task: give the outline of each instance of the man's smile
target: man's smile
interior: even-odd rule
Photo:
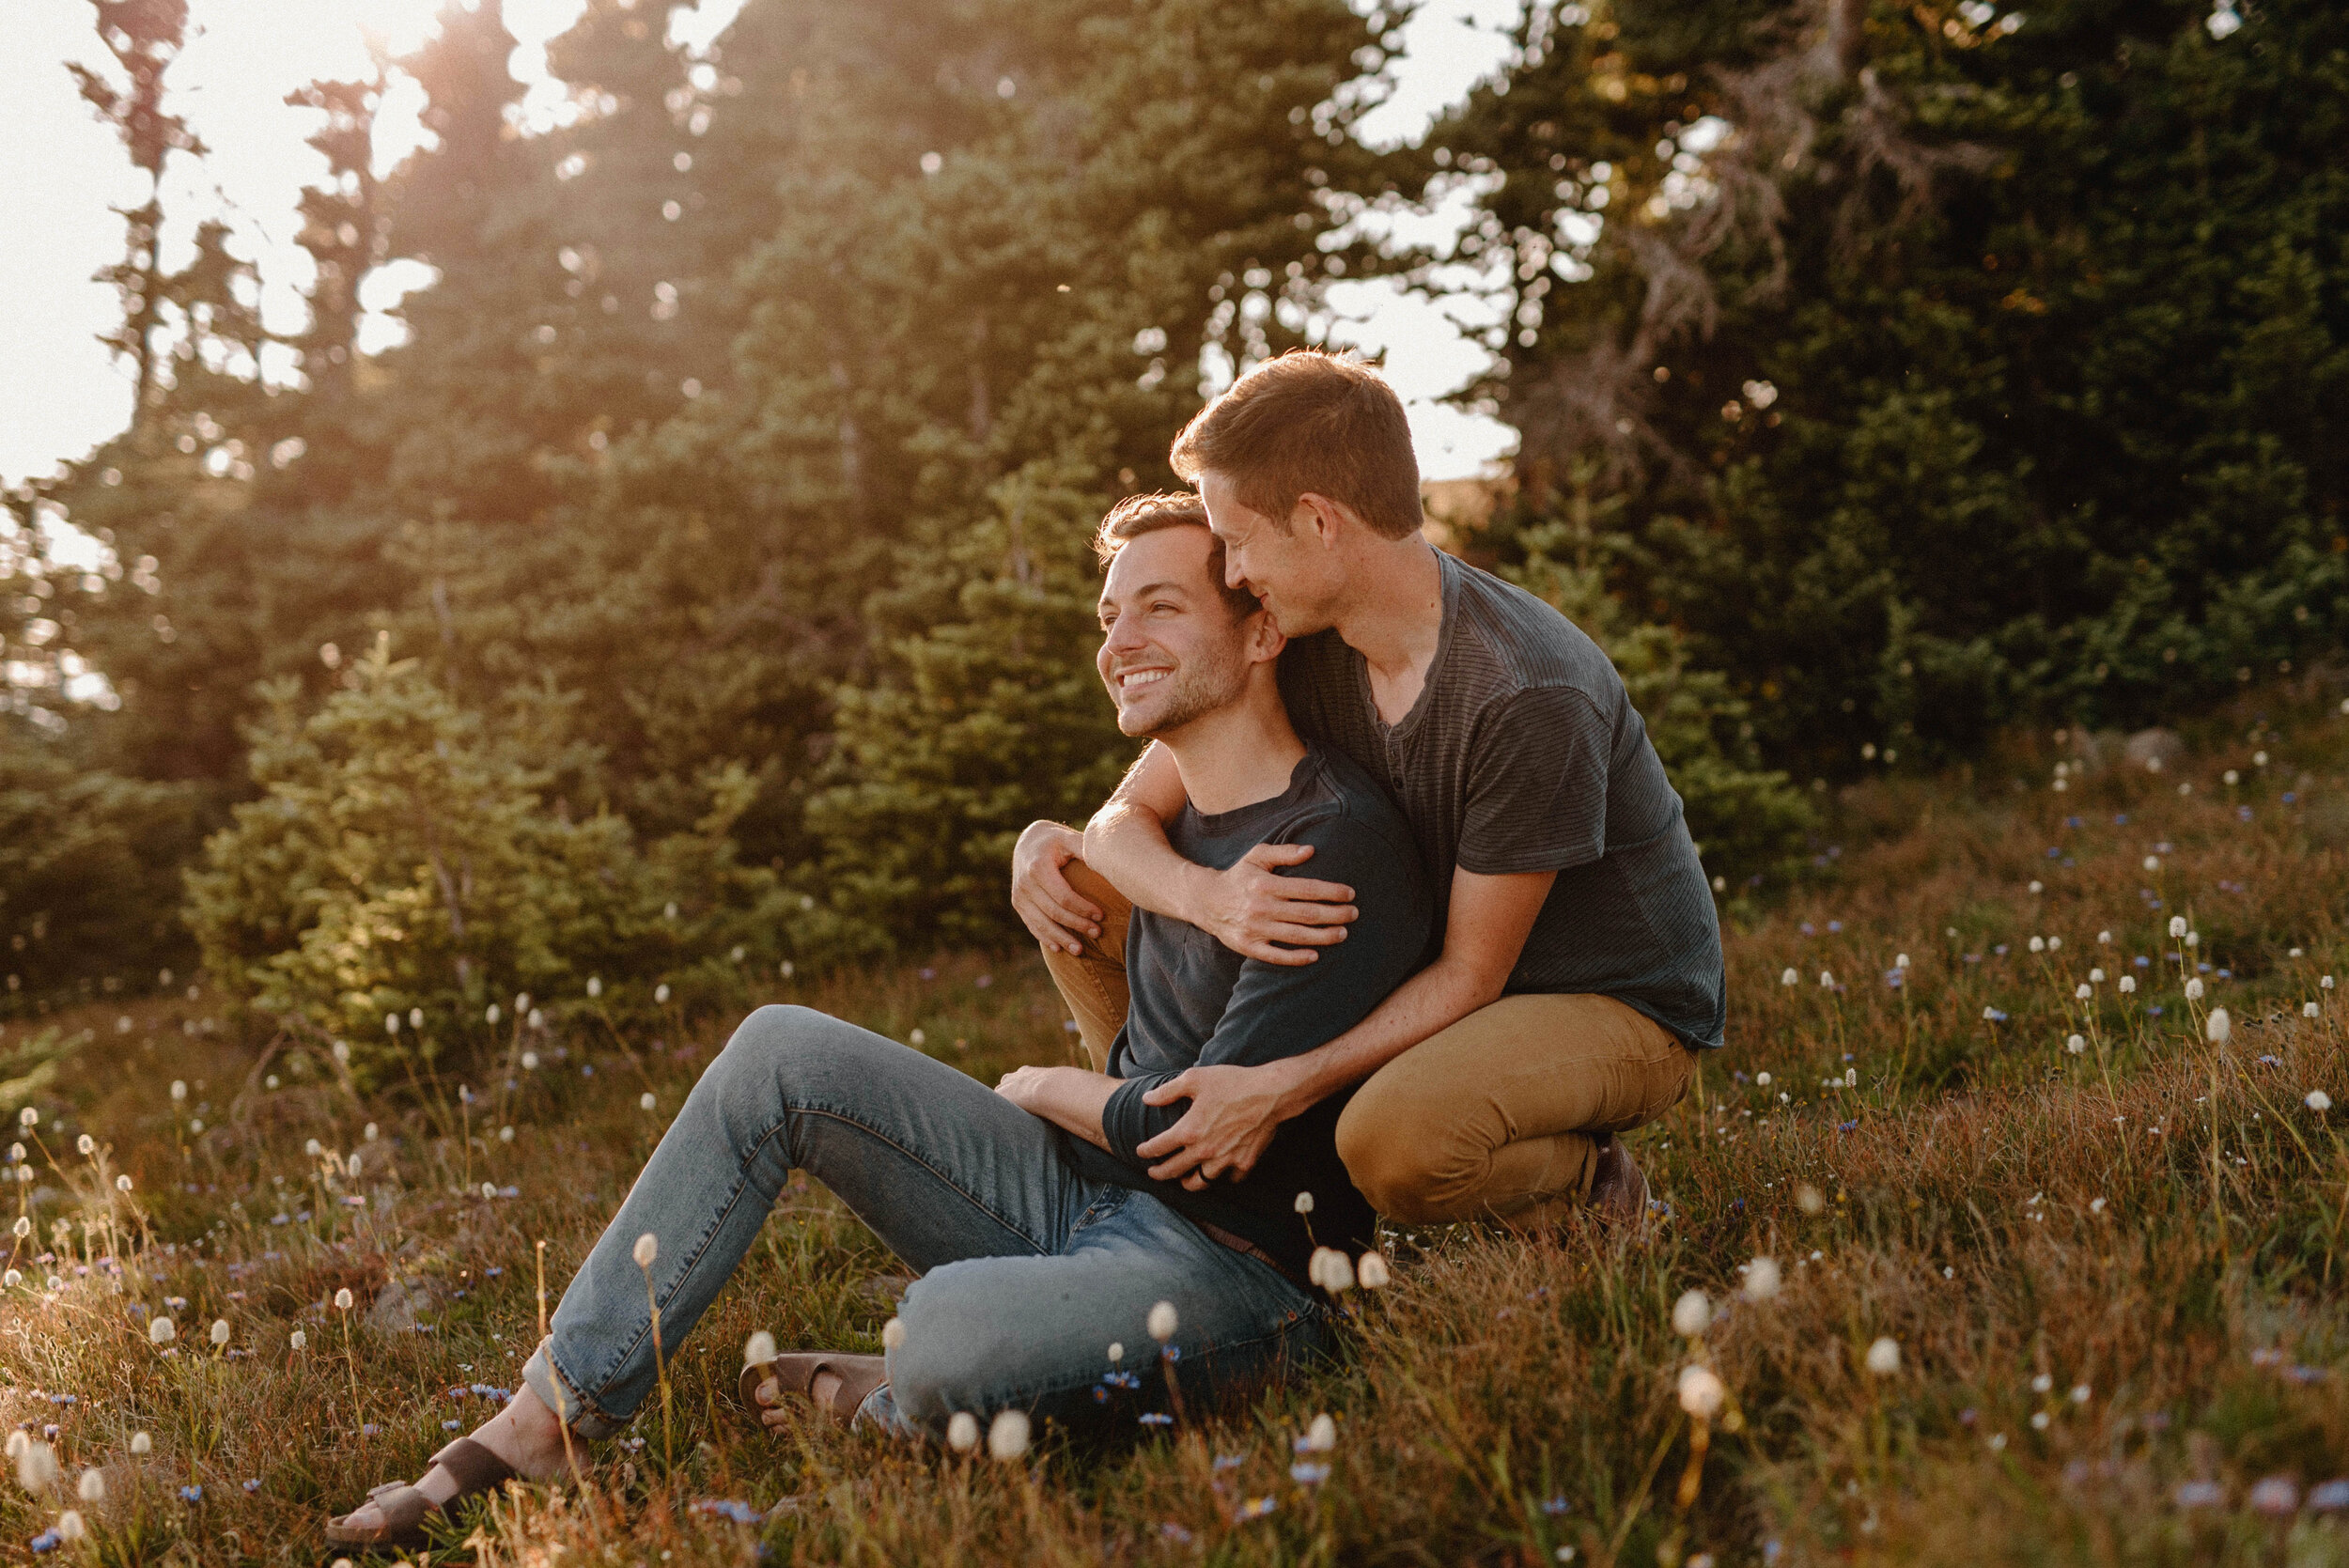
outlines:
[[[1159,680],[1172,672],[1164,667],[1142,667],[1120,672],[1116,678],[1121,694],[1133,691],[1144,685]]]

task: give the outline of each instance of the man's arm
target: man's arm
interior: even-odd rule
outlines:
[[[1000,1079],[996,1092],[1025,1110],[1107,1151],[1110,1145],[1103,1129],[1103,1110],[1122,1080],[1109,1076],[1072,1066],[1030,1066],[1019,1067]]]
[[[1346,924],[1355,919],[1354,890],[1348,885],[1278,875],[1279,868],[1299,864],[1315,853],[1311,845],[1260,845],[1224,872],[1191,863],[1170,846],[1164,825],[1182,810],[1187,799],[1173,755],[1153,742],[1084,830],[1081,853],[1086,862],[1138,906],[1202,928],[1244,957],[1290,967],[1315,962],[1314,949],[1345,940]]]
[[[1486,876],[1455,868],[1443,950],[1437,960],[1402,984],[1358,1025],[1309,1052],[1255,1066],[1197,1065],[1147,1092],[1144,1100],[1160,1106],[1187,1096],[1192,1104],[1174,1126],[1137,1147],[1141,1157],[1160,1161],[1149,1171],[1154,1179],[1181,1179],[1195,1191],[1218,1176],[1245,1174],[1262,1156],[1279,1125],[1339,1090],[1365,1078],[1402,1052],[1500,997],[1556,876],[1555,871]]]

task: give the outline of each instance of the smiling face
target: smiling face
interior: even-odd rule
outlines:
[[[1284,530],[1278,521],[1248,507],[1239,500],[1236,482],[1211,470],[1199,475],[1199,490],[1216,536],[1224,546],[1227,581],[1254,592],[1285,637],[1304,636],[1330,627],[1344,582],[1344,570],[1310,506],[1299,504]]]
[[[1237,701],[1245,693],[1252,668],[1277,653],[1280,642],[1260,613],[1237,616],[1208,565],[1213,539],[1206,529],[1191,524],[1159,528],[1122,543],[1110,566],[1098,607],[1104,636],[1096,663],[1116,706],[1121,733],[1135,737],[1161,737]]]

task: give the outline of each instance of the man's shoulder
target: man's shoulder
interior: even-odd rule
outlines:
[[[1454,557],[1446,557],[1448,573],[1455,577],[1455,623],[1447,677],[1490,702],[1504,702],[1532,689],[1579,691],[1599,706],[1610,706],[1624,694],[1620,675],[1595,640],[1554,606],[1527,590]]]

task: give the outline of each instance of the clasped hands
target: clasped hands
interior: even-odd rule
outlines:
[[[1244,1176],[1263,1155],[1283,1117],[1283,1101],[1292,1088],[1283,1062],[1252,1067],[1228,1064],[1197,1065],[1144,1093],[1144,1104],[1163,1107],[1187,1099],[1191,1103],[1172,1127],[1137,1146],[1142,1158],[1158,1161],[1147,1172],[1156,1180],[1181,1180],[1186,1188],[1197,1192],[1221,1176]],[[1022,1109],[1100,1144],[1100,1108],[1115,1080],[1075,1066],[1024,1065],[1003,1076],[995,1091]]]
[[[1164,912],[1197,925],[1243,956],[1287,967],[1314,963],[1317,948],[1346,939],[1346,924],[1357,917],[1351,887],[1279,873],[1312,858],[1312,846],[1261,844],[1223,871],[1195,866]],[[1267,1149],[1281,1121],[1304,1106],[1291,1103],[1302,1088],[1290,1061],[1252,1067],[1225,1064],[1195,1066],[1144,1094],[1145,1104],[1191,1103],[1171,1128],[1138,1146],[1155,1179],[1180,1179],[1190,1190],[1202,1190],[1212,1179],[1247,1174]],[[1084,835],[1059,824],[1037,821],[1022,833],[1014,852],[1013,905],[1029,930],[1044,947],[1081,955],[1085,940],[1098,939],[1106,912],[1069,885],[1063,868],[1082,854]],[[1050,1120],[1056,1073],[1082,1070],[1025,1066],[1004,1077],[997,1092]]]

